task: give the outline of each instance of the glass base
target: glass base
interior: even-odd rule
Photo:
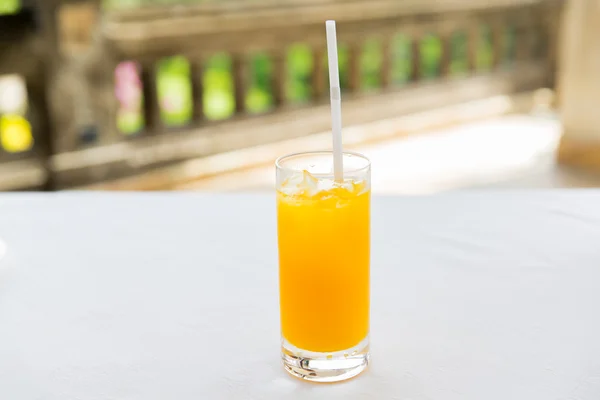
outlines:
[[[333,353],[322,353],[306,351],[296,348],[290,344],[284,339],[282,341],[282,359],[285,370],[292,375],[301,379],[314,382],[329,383],[343,381],[354,377],[358,375],[366,369],[370,360],[368,337],[356,347],[347,350]]]

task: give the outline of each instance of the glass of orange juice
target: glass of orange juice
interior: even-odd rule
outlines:
[[[367,367],[369,360],[370,267],[370,161],[364,156],[354,153],[343,153],[344,179],[335,181],[333,171],[333,154],[329,152],[310,152],[284,156],[277,160],[277,197],[282,358],[285,369],[294,376],[314,382],[336,382],[356,376]]]

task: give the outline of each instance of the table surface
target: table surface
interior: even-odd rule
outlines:
[[[257,194],[239,195],[66,193],[41,195],[21,194],[0,196],[0,237],[6,241],[9,251],[0,262],[0,400],[37,400],[292,399],[296,398],[353,399],[535,400],[562,399],[596,400],[600,398],[600,191],[532,191],[480,192],[474,191],[426,197],[374,197],[373,206],[372,291],[372,366],[362,377],[338,385],[312,385],[287,376],[280,365],[275,213],[273,196]]]

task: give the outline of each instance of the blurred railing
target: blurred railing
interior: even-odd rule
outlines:
[[[49,176],[46,166],[46,162],[49,155],[49,133],[52,127],[49,122],[46,89],[47,80],[46,41],[38,35],[35,17],[31,9],[32,0],[22,2],[22,9],[17,13],[9,13],[4,9],[0,16],[0,190],[45,189]]]
[[[561,0],[377,0],[365,1],[351,0],[231,1],[193,6],[161,7],[105,13],[99,31],[86,55],[70,61],[78,66],[79,75],[69,75],[54,85],[52,99],[66,98],[75,80],[89,99],[52,102],[56,136],[53,145],[56,153],[50,163],[55,185],[60,188],[112,180],[186,160],[326,131],[330,125],[324,20],[334,17],[338,22],[345,125],[353,125],[498,95],[508,95],[554,85],[556,46]],[[73,107],[82,108],[79,119],[69,117]],[[148,187],[163,187],[167,182],[149,183]]]

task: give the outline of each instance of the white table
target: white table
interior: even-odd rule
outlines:
[[[8,244],[8,254],[0,263],[0,400],[122,400],[273,399],[350,399],[539,400],[560,399],[599,400],[600,396],[600,191],[532,192],[457,193],[433,197],[375,198],[373,206],[372,329],[372,368],[356,380],[336,385],[313,385],[288,377],[280,366],[274,198],[266,195],[106,194],[0,195],[0,235]]]

